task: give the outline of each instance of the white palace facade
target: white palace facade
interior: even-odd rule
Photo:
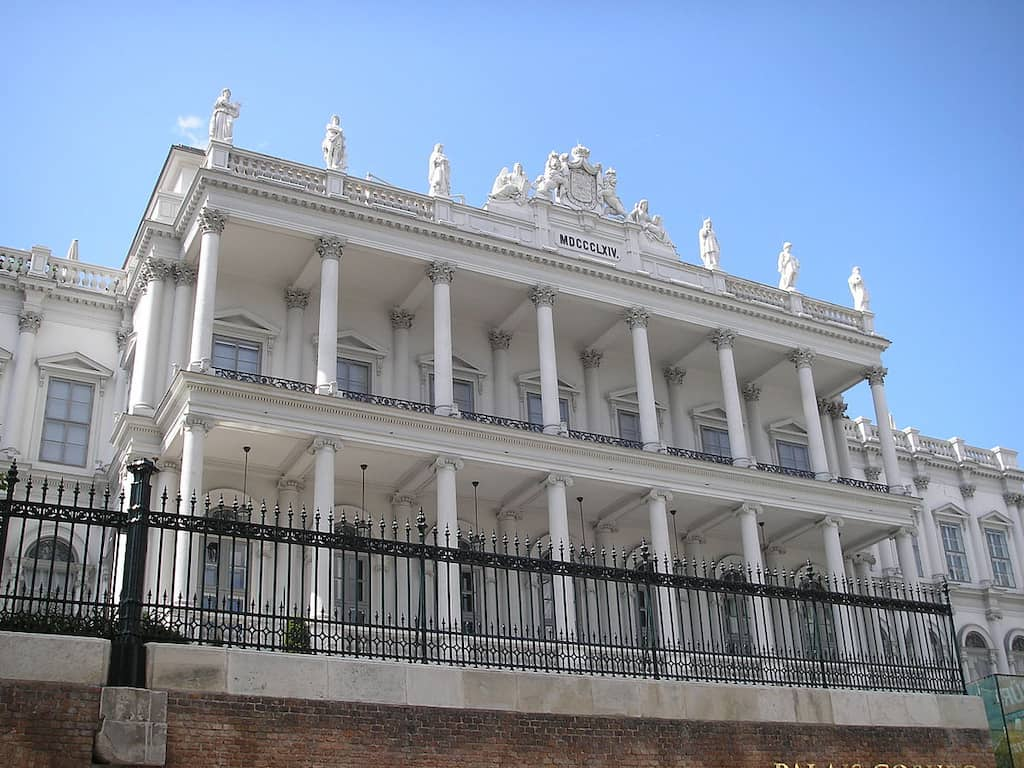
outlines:
[[[806,568],[835,577],[950,583],[958,639],[968,680],[993,672],[1024,674],[1024,478],[1015,452],[891,428],[882,355],[890,342],[875,332],[872,312],[812,299],[794,290],[798,267],[780,263],[784,289],[736,277],[720,268],[716,245],[699,264],[682,259],[644,200],[627,213],[615,192],[615,173],[592,163],[585,147],[550,157],[543,176],[528,184],[521,167],[501,173],[485,206],[475,207],[451,197],[448,162],[439,144],[431,158],[430,191],[422,194],[345,174],[344,146],[328,125],[324,170],[234,147],[230,123],[214,126],[207,150],[172,146],[120,271],[55,256],[47,248],[0,248],[0,406],[3,456],[23,473],[123,485],[128,463],[142,456],[158,461],[157,492],[309,510],[307,525],[325,525],[327,517],[414,520],[419,508],[442,535],[469,531],[631,553],[644,541],[655,557],[790,571]],[[873,395],[874,418],[848,419],[842,394],[866,379]],[[86,563],[93,553],[71,551],[68,560]]]

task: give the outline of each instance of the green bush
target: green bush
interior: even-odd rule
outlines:
[[[83,614],[64,614],[52,609],[44,611],[0,611],[0,630],[61,635],[73,635],[106,638],[110,638],[114,635],[115,626],[113,617],[94,612]]]
[[[306,620],[301,618],[292,618],[289,619],[285,630],[282,647],[284,651],[294,653],[311,653],[311,634]]]

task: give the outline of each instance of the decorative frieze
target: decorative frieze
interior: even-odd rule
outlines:
[[[585,349],[580,354],[580,359],[584,369],[596,369],[600,367],[603,357],[603,352],[595,349]]]
[[[631,307],[624,314],[625,321],[630,330],[637,328],[648,328],[650,315],[643,307]]]
[[[426,268],[426,274],[433,284],[443,283],[449,285],[453,282],[455,271],[454,265],[444,262],[433,262]]]
[[[668,366],[663,369],[663,374],[666,380],[669,385],[682,385],[684,382],[688,371],[684,368],[676,366]]]
[[[761,387],[753,382],[751,382],[744,385],[741,391],[745,401],[750,402],[755,402],[759,400],[761,395]]]
[[[287,309],[306,309],[309,303],[310,295],[310,291],[292,287],[285,289],[285,301]]]
[[[19,315],[19,331],[26,331],[34,333],[39,330],[43,318],[43,314],[39,312],[28,310],[24,310]]]
[[[792,351],[789,358],[794,364],[797,369],[804,368],[811,368],[816,355],[810,348],[799,348]]]
[[[538,285],[531,288],[529,295],[530,300],[537,306],[549,306],[553,307],[557,294],[557,289],[548,285]]]
[[[715,345],[716,349],[732,349],[736,338],[735,332],[729,329],[723,328],[719,328],[712,332],[708,337],[711,342]]]
[[[510,332],[500,329],[491,329],[488,334],[488,338],[492,351],[504,350],[505,351],[509,350],[513,334]]]
[[[888,372],[886,368],[881,366],[876,366],[865,369],[864,374],[864,378],[871,386],[882,385],[884,384],[884,379]]]
[[[335,236],[324,236],[318,238],[316,248],[317,255],[322,259],[336,259],[340,260],[342,258],[345,241]]]
[[[220,235],[224,230],[227,218],[225,214],[218,210],[204,207],[200,211],[197,216],[199,225],[204,235],[210,233]]]

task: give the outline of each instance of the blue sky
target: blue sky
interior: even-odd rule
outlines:
[[[1018,400],[1024,360],[1021,330],[1024,224],[1024,3],[905,2],[569,3],[180,3],[142,12],[150,4],[6,3],[0,12],[5,41],[4,112],[0,133],[5,181],[0,209],[0,244],[24,248],[39,242],[61,254],[79,237],[82,260],[120,266],[169,145],[202,134],[218,89],[227,85],[243,106],[234,130],[236,145],[320,166],[319,143],[329,114],[340,113],[348,142],[351,173],[372,173],[402,187],[425,189],[426,159],[434,142],[443,141],[452,164],[454,191],[482,204],[498,169],[521,160],[531,178],[540,172],[547,152],[584,142],[597,162],[615,166],[626,207],[646,196],[686,260],[697,261],[696,232],[703,215],[713,216],[729,273],[773,284],[780,242],[790,239],[802,264],[799,289],[809,295],[849,305],[846,275],[858,263],[871,290],[877,330],[895,342],[885,356],[889,402],[898,423],[937,437],[962,436],[974,445],[1024,448],[1024,410]],[[873,415],[865,385],[850,393],[851,415]]]

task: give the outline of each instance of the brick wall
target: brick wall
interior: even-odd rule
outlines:
[[[826,766],[925,765],[994,767],[985,731],[683,721],[527,714],[188,693],[171,691],[168,702],[168,768],[268,768],[402,766],[410,768],[532,768],[536,766],[586,766],[590,768],[649,768],[667,766],[730,768],[774,768],[774,763]],[[99,687],[0,680],[0,766],[23,768],[90,768],[92,739],[98,723]]]

